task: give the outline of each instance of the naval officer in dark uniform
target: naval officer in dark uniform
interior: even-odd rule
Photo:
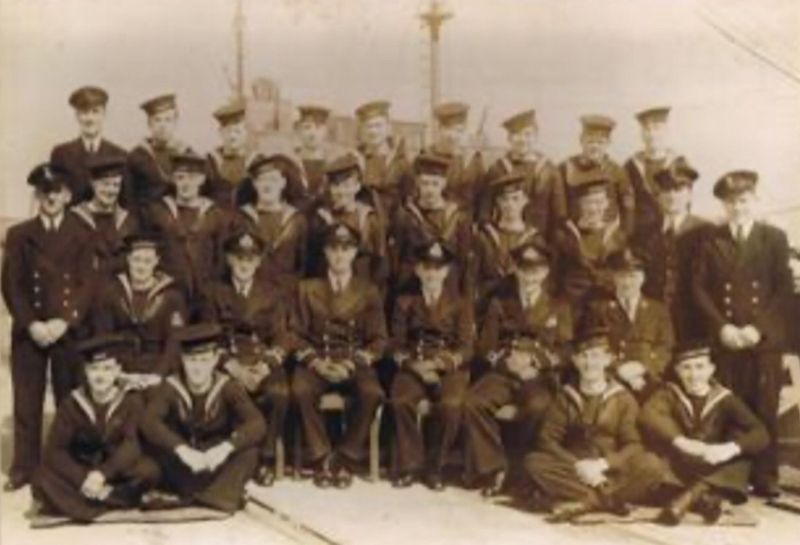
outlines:
[[[292,394],[297,406],[308,459],[316,468],[315,483],[319,486],[348,487],[352,482],[351,467],[363,459],[370,424],[384,397],[373,365],[382,357],[387,344],[387,333],[382,298],[378,287],[368,280],[354,274],[353,263],[359,248],[360,238],[356,231],[344,224],[334,223],[325,234],[325,254],[327,273],[323,277],[300,281],[289,322],[296,349],[295,354],[298,364],[292,379]],[[329,390],[340,390],[355,396],[356,403],[348,421],[345,435],[336,447],[332,447],[325,426],[324,416],[318,406],[320,397]]]
[[[713,342],[714,357],[720,382],[742,398],[766,425],[771,440],[768,448],[755,460],[752,481],[755,493],[769,497],[778,494],[778,452],[777,445],[779,393],[782,385],[782,353],[785,346],[787,319],[786,304],[792,292],[792,278],[789,266],[789,247],[786,235],[782,230],[755,219],[757,173],[745,170],[729,172],[718,180],[714,187],[714,195],[723,202],[727,221],[716,227],[702,243],[695,257],[692,273],[694,296]]]
[[[415,271],[417,282],[412,290],[400,296],[395,304],[391,321],[393,355],[401,370],[395,375],[391,388],[391,402],[396,424],[396,437],[394,443],[394,485],[398,487],[409,486],[424,473],[429,487],[435,490],[443,488],[442,472],[449,450],[453,447],[461,428],[463,401],[470,381],[470,366],[475,333],[471,300],[448,288],[446,281],[454,255],[439,242],[433,241],[417,247]],[[426,445],[418,422],[417,413],[419,401],[427,398],[433,400],[431,442]]]
[[[28,184],[34,187],[39,209],[36,216],[10,227],[7,233],[2,268],[2,295],[12,319],[11,344],[11,373],[13,397],[14,437],[14,455],[5,489],[14,490],[27,484],[33,470],[40,462],[42,415],[49,365],[56,404],[60,403],[75,385],[75,368],[77,360],[74,343],[85,315],[89,299],[89,282],[93,276],[91,244],[77,215],[67,213],[67,206],[72,198],[69,173],[49,164],[43,164],[33,169],[28,178]]]
[[[69,98],[69,104],[74,108],[80,131],[79,138],[56,145],[51,151],[50,164],[66,172],[68,185],[72,195],[72,204],[78,203],[91,198],[91,190],[88,163],[89,158],[125,155],[126,150],[103,137],[103,129],[109,97],[107,91],[95,86],[85,86],[74,91]],[[126,199],[129,197],[127,183],[122,192]]]

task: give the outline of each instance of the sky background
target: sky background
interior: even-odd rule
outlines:
[[[727,40],[706,21],[712,20],[789,72],[800,75],[800,1],[785,0],[446,0],[443,5],[455,13],[442,32],[443,98],[464,100],[472,105],[472,128],[486,107],[488,136],[495,145],[505,142],[499,123],[510,114],[532,106],[539,114],[542,149],[558,161],[575,151],[581,113],[606,113],[618,120],[611,152],[621,162],[640,146],[634,112],[652,105],[672,105],[674,147],[688,156],[702,174],[695,191],[698,210],[712,215],[719,209],[710,194],[713,182],[727,170],[750,167],[761,172],[764,209],[771,212],[800,205],[800,76],[793,80]],[[201,150],[215,145],[216,127],[210,112],[228,98],[233,67],[233,0],[0,0],[0,216],[20,216],[27,210],[26,174],[37,163],[46,159],[53,144],[75,137],[77,128],[66,97],[84,83],[101,85],[111,93],[105,135],[128,148],[144,136],[145,119],[138,106],[144,99],[168,91],[177,93],[181,107],[181,136]],[[427,110],[427,37],[417,17],[428,2],[417,0],[245,0],[247,77],[267,76],[280,83],[282,95],[294,102],[317,101],[343,113],[372,98],[391,99],[396,118],[423,119]]]

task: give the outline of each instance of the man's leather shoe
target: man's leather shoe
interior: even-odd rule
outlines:
[[[445,487],[444,480],[440,471],[432,471],[427,474],[426,479],[426,484],[429,489],[435,491],[442,491]]]
[[[6,482],[3,486],[3,490],[7,492],[12,492],[18,490],[22,488],[30,483],[29,477],[24,475],[18,474],[11,474]]]
[[[275,481],[275,474],[271,466],[266,464],[262,464],[256,472],[254,479],[257,484],[264,487],[268,487],[273,485]]]

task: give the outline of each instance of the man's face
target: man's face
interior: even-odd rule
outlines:
[[[331,198],[331,202],[334,209],[339,209],[348,207],[356,201],[356,197],[361,188],[361,183],[357,174],[353,174],[346,179],[338,181],[329,185],[329,189]]]
[[[121,190],[122,176],[114,175],[93,180],[91,183],[95,200],[102,206],[107,208],[115,206],[118,202],[119,195]]]
[[[452,123],[440,126],[438,137],[440,150],[447,152],[461,152],[466,148],[469,142],[469,136],[465,123]]]
[[[701,395],[705,394],[715,370],[715,366],[707,356],[698,356],[698,357],[681,361],[675,366],[675,370],[678,377],[687,393],[695,395]]]
[[[98,105],[76,110],[76,115],[81,135],[87,138],[94,138],[100,135],[102,132],[106,111],[105,106]]]
[[[390,123],[388,118],[384,116],[372,116],[361,123],[361,134],[364,142],[367,146],[376,147],[382,145],[388,139],[390,132]]]
[[[176,189],[176,195],[179,200],[191,200],[195,198],[200,194],[200,190],[205,182],[205,176],[203,173],[181,169],[173,172],[172,178]]]
[[[84,368],[86,377],[87,384],[91,392],[97,394],[104,394],[110,391],[114,385],[120,374],[122,369],[116,358],[110,358],[86,363]]]
[[[309,149],[318,149],[325,141],[327,137],[327,125],[323,123],[318,123],[311,119],[307,118],[299,122],[297,126],[298,134],[302,147]]]
[[[595,133],[584,133],[581,137],[581,146],[583,155],[594,162],[599,163],[606,156],[610,141],[609,137]]]
[[[658,198],[662,212],[667,215],[677,215],[687,213],[691,202],[692,192],[690,185],[681,185],[680,187],[663,190],[659,193]]]
[[[287,184],[287,180],[281,171],[276,169],[270,169],[260,173],[253,181],[253,186],[256,192],[257,196],[259,202],[270,203],[274,203],[280,201],[284,190]]]
[[[533,126],[528,126],[520,130],[513,132],[509,132],[508,139],[511,152],[516,155],[521,156],[527,155],[534,150],[538,139],[538,130]]]
[[[220,356],[219,349],[212,348],[201,352],[191,353],[181,353],[181,360],[186,379],[190,387],[201,387],[206,385],[210,382]]]
[[[415,265],[415,273],[419,279],[423,289],[433,291],[440,291],[449,273],[449,265],[438,265],[430,263],[424,263],[422,262]]]
[[[153,248],[137,248],[128,253],[127,258],[128,272],[130,277],[133,282],[140,283],[146,282],[153,278],[156,268],[159,263],[159,256],[157,251]]]
[[[613,360],[613,357],[607,345],[596,345],[584,348],[574,355],[574,362],[582,380],[598,380],[604,377],[606,368],[610,366]]]
[[[422,173],[416,176],[419,201],[423,206],[428,203],[439,203],[443,197],[443,193],[447,183],[446,177],[433,174]]]
[[[530,200],[522,187],[511,191],[504,192],[497,196],[496,201],[498,210],[501,217],[507,221],[516,221],[522,218],[524,210]]]
[[[642,286],[644,282],[645,276],[644,272],[640,269],[622,270],[613,272],[613,280],[616,292],[619,297],[627,300],[635,298],[640,295]]]
[[[234,123],[230,123],[220,127],[220,134],[223,146],[226,150],[239,151],[245,148],[247,134],[244,120]]]
[[[351,244],[333,243],[325,246],[325,253],[327,265],[330,271],[335,274],[346,275],[352,271],[352,265],[357,253],[357,248]]]
[[[542,264],[519,266],[521,265],[516,265],[514,270],[519,284],[523,289],[531,289],[541,287],[549,273],[549,266],[545,263],[540,263]]]
[[[591,226],[602,227],[605,223],[606,216],[609,205],[609,199],[606,191],[594,191],[580,197],[579,202],[580,222]]]
[[[70,190],[64,186],[52,191],[43,192],[37,190],[36,194],[39,204],[41,212],[46,216],[53,217],[60,215],[68,205],[71,200],[72,195]]]
[[[750,222],[755,216],[755,208],[757,201],[754,191],[746,191],[730,197],[723,201],[723,206],[729,221],[737,223]]]
[[[666,149],[668,144],[668,127],[666,121],[649,121],[641,124],[641,135],[644,146],[647,151],[662,151]]]
[[[173,109],[168,109],[155,113],[148,117],[148,125],[152,138],[157,141],[166,143],[172,141],[176,131],[178,116],[177,110]]]
[[[248,283],[253,279],[261,261],[261,257],[257,254],[241,253],[230,253],[226,255],[226,259],[234,279],[243,283]]]

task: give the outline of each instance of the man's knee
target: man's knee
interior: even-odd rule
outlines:
[[[137,463],[132,469],[130,477],[144,485],[151,487],[158,485],[161,480],[162,472],[160,466],[151,457],[143,456],[139,458]]]
[[[367,405],[377,405],[383,402],[385,395],[379,383],[376,379],[371,379],[369,380],[359,380],[357,383],[357,393],[360,403]]]
[[[268,382],[263,388],[263,399],[265,403],[273,407],[280,406],[287,406],[289,403],[291,398],[292,392],[287,380],[283,379],[278,381]]]
[[[455,393],[449,395],[443,396],[439,404],[439,408],[442,413],[446,415],[459,414],[464,410],[466,400],[466,396],[462,393]]]
[[[532,476],[539,475],[549,470],[552,465],[552,457],[547,453],[535,451],[537,452],[532,452],[526,455],[523,463],[527,473]]]
[[[666,463],[656,455],[650,452],[643,452],[633,457],[626,463],[629,469],[629,473],[637,475],[637,479],[648,480],[656,480],[660,479],[670,471]]]
[[[312,401],[318,396],[319,392],[310,371],[303,369],[298,369],[293,378],[291,385],[291,391],[290,395],[299,402],[305,402]]]

